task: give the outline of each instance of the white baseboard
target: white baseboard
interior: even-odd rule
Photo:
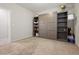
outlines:
[[[24,39],[27,38],[25,39],[33,37],[32,34],[31,36],[21,37],[17,39],[12,40],[11,42],[12,42]]]
[[[33,37],[31,34],[30,36],[22,37],[21,37],[17,39],[11,40],[13,39],[8,38],[10,39],[4,38],[5,39],[0,39],[0,45],[4,45],[12,42],[24,39],[27,39]]]
[[[0,45],[4,45],[9,43],[12,42],[8,39],[6,38],[4,39],[0,39]]]

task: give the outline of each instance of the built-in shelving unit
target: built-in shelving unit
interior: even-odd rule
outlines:
[[[67,12],[61,12],[57,14],[57,39],[65,39],[63,40],[67,39]]]
[[[34,17],[33,22],[33,36],[38,36],[39,34],[39,22],[37,21],[39,21],[38,17]]]

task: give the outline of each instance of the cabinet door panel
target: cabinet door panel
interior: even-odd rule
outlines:
[[[39,36],[45,38],[47,38],[47,17],[46,19],[47,15],[42,15],[40,16],[39,17]]]
[[[57,35],[56,36],[57,30],[57,23],[56,14],[54,13],[55,14],[51,13],[53,14],[48,14],[40,15],[39,18],[39,33],[40,37],[48,38],[52,39],[56,39]]]
[[[48,25],[48,30],[57,30],[57,24],[52,22],[49,22]]]

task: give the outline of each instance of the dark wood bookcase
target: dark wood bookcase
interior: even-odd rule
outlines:
[[[34,17],[33,22],[33,36],[36,36],[36,34],[39,34],[39,22],[37,21],[39,21],[38,17]]]
[[[67,40],[67,12],[59,12],[61,13],[57,13],[57,39],[60,39]]]

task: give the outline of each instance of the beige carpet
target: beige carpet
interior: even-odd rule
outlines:
[[[32,38],[25,39],[10,43],[11,44],[8,44],[0,46],[0,54],[3,55],[68,55],[75,54],[79,54],[79,48],[75,45],[70,43],[57,41],[55,40],[53,40],[41,38],[32,37]]]

